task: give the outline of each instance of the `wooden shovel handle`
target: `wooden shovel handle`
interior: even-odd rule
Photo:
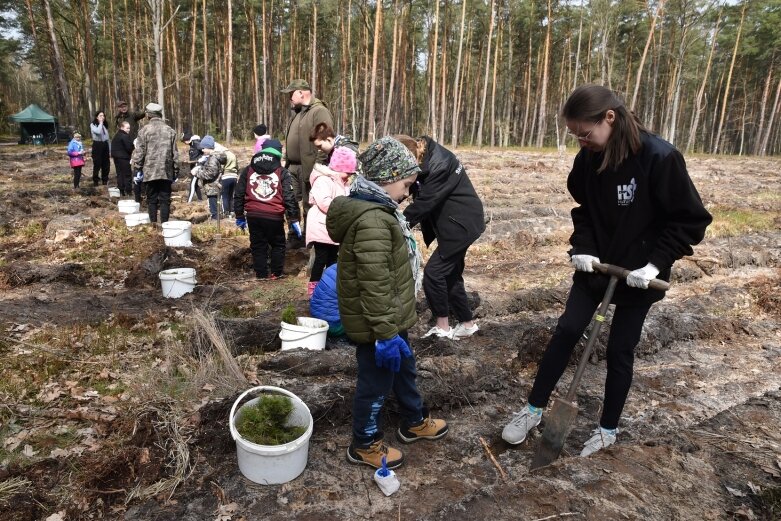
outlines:
[[[604,274],[612,276],[614,275],[625,280],[631,271],[621,267],[604,263],[598,263],[594,262],[593,265],[594,269]],[[652,279],[649,283],[649,288],[664,291],[669,290],[670,286],[668,282],[658,279]]]

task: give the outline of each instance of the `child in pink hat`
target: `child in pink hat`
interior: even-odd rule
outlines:
[[[309,203],[311,207],[307,215],[306,226],[306,245],[314,247],[315,255],[308,286],[308,296],[311,297],[325,269],[337,261],[339,246],[330,238],[325,225],[326,215],[331,202],[336,197],[349,195],[349,178],[357,170],[357,159],[354,151],[346,147],[337,147],[333,152],[328,166],[316,164],[310,176],[311,190],[309,194]]]

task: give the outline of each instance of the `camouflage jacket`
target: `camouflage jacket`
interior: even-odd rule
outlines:
[[[133,169],[143,171],[144,181],[165,180],[173,181],[179,175],[179,168],[176,131],[166,124],[159,117],[153,117],[139,132],[136,148],[133,155],[132,162]]]
[[[221,187],[220,180],[225,165],[227,161],[227,154],[215,151],[211,155],[207,156],[205,161],[196,165],[191,171],[192,176],[198,178],[207,196],[216,196],[220,194]]]

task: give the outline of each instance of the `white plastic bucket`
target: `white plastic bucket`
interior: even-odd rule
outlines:
[[[188,293],[192,292],[196,284],[196,270],[192,268],[177,268],[173,269],[164,270],[159,273],[159,278],[161,282],[163,296],[167,298],[178,298]]]
[[[134,213],[130,214],[125,214],[125,220],[127,227],[133,227],[139,225],[146,224],[150,223],[149,215],[146,213]]]
[[[192,223],[188,221],[168,221],[162,224],[162,232],[164,240],[166,246],[173,247],[192,247],[191,238]]]
[[[231,434],[236,443],[239,469],[244,476],[253,482],[264,485],[282,484],[291,481],[300,475],[307,465],[309,442],[313,429],[313,419],[307,405],[293,393],[281,388],[270,386],[259,386],[250,389],[241,394],[232,407],[229,418],[229,426]],[[238,404],[250,393],[257,391],[282,394],[290,398],[294,407],[289,418],[289,424],[293,426],[306,426],[306,430],[302,436],[295,440],[284,444],[271,446],[255,444],[241,437],[235,426],[235,422],[241,416],[243,408],[257,403],[262,397],[253,398],[236,411]]]
[[[279,336],[282,341],[281,351],[297,348],[303,348],[311,350],[323,350],[325,347],[326,339],[329,326],[327,322],[320,319],[309,317],[297,317],[297,325],[282,322]]]
[[[120,213],[127,214],[138,213],[140,209],[140,203],[133,200],[119,200],[118,203],[118,209]]]
[[[109,188],[108,189],[108,193],[110,197],[120,198],[121,194],[119,188],[115,187],[111,187]]]

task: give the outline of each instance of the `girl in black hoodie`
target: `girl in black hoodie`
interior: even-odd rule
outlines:
[[[633,270],[625,281],[619,281],[612,302],[615,306],[607,348],[607,373],[601,419],[597,428],[582,450],[582,457],[615,443],[619,419],[632,381],[634,354],[649,307],[664,296],[663,292],[647,288],[653,277],[669,281],[672,264],[682,257],[693,253],[692,246],[701,241],[712,218],[705,208],[687,172],[683,156],[672,145],[648,131],[613,92],[602,86],[586,85],[576,89],[565,103],[561,113],[571,134],[581,146],[568,179],[568,189],[578,206],[571,211],[574,228],[569,255],[576,270],[567,303],[541,361],[527,404],[505,427],[501,436],[509,443],[518,445],[537,424],[552,392],[567,365],[572,352],[605,292],[609,277],[594,272],[593,263],[605,262]]]
[[[412,192],[413,201],[403,212],[411,228],[420,223],[426,246],[437,240],[437,247],[431,255],[424,270],[423,289],[436,323],[423,337],[433,336],[457,339],[470,336],[478,330],[467,301],[463,278],[466,252],[469,246],[478,239],[485,229],[483,205],[468,177],[466,170],[454,154],[427,136],[414,139],[408,136],[396,136],[416,157],[421,170],[416,187]],[[451,309],[459,323],[452,329],[449,324],[449,316]]]

